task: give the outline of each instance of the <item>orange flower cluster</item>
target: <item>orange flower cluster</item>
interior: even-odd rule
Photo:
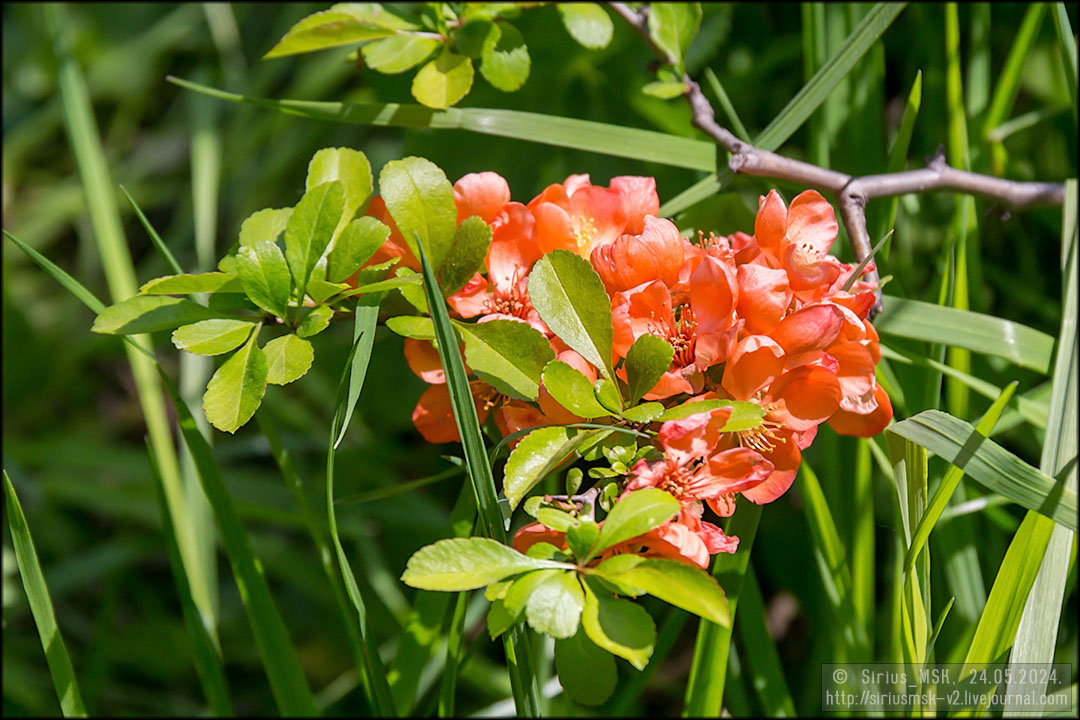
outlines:
[[[610,296],[614,336],[612,365],[625,381],[623,361],[637,338],[650,333],[670,343],[675,356],[661,380],[643,397],[669,405],[713,399],[755,403],[765,416],[758,426],[739,432],[722,432],[733,408],[722,407],[660,424],[655,437],[661,460],[639,460],[630,471],[622,495],[647,487],[662,488],[680,501],[683,509],[672,521],[604,553],[634,552],[678,559],[706,568],[711,554],[736,551],[738,540],[702,518],[706,503],[721,518],[732,514],[738,494],[755,503],[770,503],[790,488],[805,450],[825,421],[839,433],[866,437],[880,432],[893,416],[889,398],[874,377],[880,355],[877,332],[867,318],[877,286],[857,278],[844,290],[856,269],[828,254],[839,230],[832,206],[816,191],[804,191],[787,206],[775,190],[761,198],[753,235],[700,236],[696,243],[683,238],[674,224],[657,216],[659,204],[653,177],[617,177],[606,188],[590,184],[589,175],[575,175],[547,188],[526,205],[511,201],[507,181],[493,172],[465,175],[453,187],[460,220],[476,214],[493,228],[485,273],[478,273],[448,302],[460,318],[518,319],[546,335],[557,357],[595,381],[598,371],[550,331],[529,301],[528,278],[533,264],[552,249],[570,250],[590,260]],[[405,339],[409,368],[431,385],[418,402],[413,421],[427,440],[437,443],[459,440],[437,351],[426,341]],[[504,435],[524,428],[581,421],[541,387],[537,406],[508,398],[478,379],[471,384],[482,423],[490,413]],[[393,229],[372,263],[400,256],[405,267],[420,267],[377,197],[369,210]],[[519,531],[513,543],[521,552],[540,540],[565,547],[564,535],[535,523]]]

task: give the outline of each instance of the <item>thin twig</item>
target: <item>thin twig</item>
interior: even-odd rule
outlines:
[[[927,159],[926,167],[911,171],[856,177],[753,147],[716,122],[714,109],[697,83],[685,74],[683,80],[687,88],[686,95],[692,111],[692,123],[730,153],[728,167],[735,173],[784,180],[831,192],[835,197],[858,264],[870,255],[872,245],[866,228],[865,209],[870,199],[933,191],[954,191],[997,199],[1013,210],[1062,205],[1064,201],[1064,183],[1013,181],[956,169],[948,166],[941,151]],[[624,3],[610,2],[608,6],[634,28],[654,53],[665,62],[671,60],[653,41],[648,32],[648,5],[636,11]],[[882,308],[882,297],[879,289],[872,313],[876,315]],[[875,282],[879,279],[875,269],[866,273],[866,279]]]

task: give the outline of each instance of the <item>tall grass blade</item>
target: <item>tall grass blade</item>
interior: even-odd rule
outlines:
[[[752,142],[750,136],[719,79],[711,69],[706,67],[703,72],[710,88],[716,97],[732,128],[738,138],[748,143]]]
[[[465,615],[470,593],[466,591],[457,594],[449,622],[445,663],[441,681],[438,705],[438,717],[454,717],[454,713],[457,679],[462,657]]]
[[[177,592],[180,600],[184,624],[191,641],[195,668],[205,695],[210,713],[215,716],[233,716],[233,711],[225,677],[222,657],[215,638],[204,625],[193,599],[175,540],[173,523],[159,480],[158,463],[151,444],[146,442],[155,482],[154,487],[160,513],[164,535]]]
[[[904,8],[905,3],[876,3],[852,32],[838,51],[816,72],[814,76],[755,139],[755,147],[775,151],[798,130],[853,68]],[[660,216],[669,217],[718,192],[732,181],[734,174],[726,167],[702,180],[662,205],[659,211]]]
[[[22,509],[6,469],[3,473],[5,486],[5,502],[15,555],[26,596],[38,631],[62,712],[65,717],[86,717],[86,712],[70,658],[57,624],[53,606],[29,529]]]
[[[983,122],[983,139],[990,143],[994,173],[1003,173],[1006,154],[1001,141],[991,138],[991,132],[1006,121],[1015,103],[1019,90],[1024,67],[1039,30],[1046,7],[1045,3],[1034,3],[1029,6],[1011,47],[993,94],[990,105]]]
[[[504,544],[507,538],[496,495],[494,480],[486,455],[471,391],[461,356],[450,349],[459,347],[460,343],[451,324],[445,303],[422,243],[417,234],[416,243],[420,252],[425,291],[433,322],[439,351],[472,485],[475,493],[481,527],[486,536]],[[504,647],[517,714],[529,716],[540,716],[539,694],[528,639],[522,623],[518,622],[510,631],[504,634]]]
[[[1051,13],[1059,45],[1066,78],[1065,84],[1069,92],[1074,119],[1076,123],[1078,110],[1077,89],[1078,74],[1077,45],[1069,20],[1065,4],[1061,2],[1056,2]]]
[[[124,186],[120,184],[119,188],[131,205],[141,223],[146,231],[152,242],[171,272],[178,275],[184,273],[184,271],[172,253],[165,244],[134,199]]]
[[[711,172],[716,170],[716,149],[713,143],[651,131],[584,120],[510,110],[475,108],[453,108],[434,110],[418,105],[387,103],[347,103],[265,99],[227,92],[190,81],[170,76],[166,79],[183,88],[233,102],[241,102],[307,118],[364,125],[414,128],[457,129],[661,164]]]
[[[1078,242],[1077,181],[1071,179],[1067,184],[1063,219],[1062,242],[1067,254],[1063,280],[1064,304],[1054,375],[1049,417],[1040,466],[1045,473],[1057,477],[1071,461],[1073,466],[1058,481],[1075,492],[1077,487],[1077,374],[1078,370],[1077,333],[1077,250]],[[1019,625],[1010,663],[1052,663],[1070,564],[1070,549],[1074,543],[1074,532],[1055,525]],[[1046,686],[1042,678],[1034,678],[1022,684],[1017,678],[1009,683],[1008,692],[1043,692]],[[1020,712],[1014,701],[1006,704],[1005,714]]]
[[[889,152],[886,173],[895,173],[903,170],[905,166],[915,123],[921,106],[922,88],[922,73],[919,69],[909,92],[898,129]],[[879,209],[880,205],[876,206],[873,215],[880,218],[874,225],[876,231],[875,236],[882,236],[894,227],[899,205],[899,196],[889,199],[888,211],[882,215]],[[888,260],[891,247],[891,242],[887,242],[881,257]]]
[[[728,667],[732,628],[701,620],[685,696],[683,717],[718,717],[723,703],[726,675]],[[744,502],[738,505],[735,513],[724,526],[725,534],[740,537],[739,550],[733,554],[718,553],[713,562],[712,573],[727,595],[731,621],[733,626],[749,564],[750,554],[760,521],[762,506]]]
[[[112,182],[101,143],[83,74],[71,51],[72,37],[63,4],[46,4],[43,9],[58,64],[57,81],[64,123],[79,173],[108,286],[113,300],[119,301],[135,295],[137,289],[134,268],[122,229]],[[177,533],[177,541],[195,600],[208,627],[214,627],[214,603],[211,590],[206,584],[207,573],[201,566],[201,555],[184,488],[161,389],[155,376],[153,363],[135,353],[134,345],[150,353],[150,338],[139,334],[126,348],[150,439],[158,458],[164,488]]]
[[[749,667],[764,717],[796,717],[796,711],[785,680],[777,649],[770,636],[766,625],[764,601],[753,568],[749,566],[743,586],[742,599],[743,609],[738,628],[744,650],[743,655],[746,663]]]
[[[337,525],[333,491],[336,446],[343,434],[363,384],[370,356],[378,312],[378,304],[375,300],[374,304],[358,305],[355,317],[354,340],[338,388],[327,453],[326,478],[327,509],[330,534],[347,594],[356,611],[361,642],[362,665],[358,668],[370,702],[378,715],[386,717],[395,715],[394,704],[381,660],[367,624],[366,607],[340,539]]]

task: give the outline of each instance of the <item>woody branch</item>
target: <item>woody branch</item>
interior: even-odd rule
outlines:
[[[866,228],[865,209],[869,199],[933,191],[950,191],[968,193],[997,199],[1015,211],[1035,207],[1061,205],[1064,200],[1064,183],[1020,182],[959,170],[948,166],[941,151],[927,159],[926,167],[916,170],[856,177],[753,147],[716,122],[714,110],[697,83],[685,74],[683,80],[695,125],[731,154],[727,164],[733,172],[788,181],[831,192],[835,197],[857,261],[861,263],[871,253],[871,242]],[[651,39],[647,26],[648,5],[636,11],[621,2],[610,2],[609,6],[638,32],[655,55],[666,62],[669,58]],[[872,313],[877,314],[882,308],[880,289]],[[878,281],[877,271],[866,273],[869,280]]]

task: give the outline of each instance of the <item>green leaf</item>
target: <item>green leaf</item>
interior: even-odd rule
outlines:
[[[666,422],[672,420],[680,420],[702,412],[706,412],[725,407],[737,408],[740,418],[751,417],[757,412],[759,418],[763,418],[764,414],[763,410],[754,403],[733,401],[733,400],[711,399],[693,402],[687,402],[668,409],[656,418],[656,422]],[[734,409],[731,418],[736,417]],[[757,407],[756,411],[751,407],[746,406]]]
[[[665,52],[681,75],[684,56],[700,26],[702,18],[702,11],[700,3],[682,3],[662,2],[664,3],[649,3],[648,24],[649,34],[655,45]]]
[[[587,441],[596,438],[598,434],[608,432],[603,430],[590,430],[578,431],[561,426],[551,426],[536,429],[525,435],[511,453],[506,464],[503,490],[512,511],[533,487],[551,473]]]
[[[750,402],[735,401],[728,404],[732,407],[732,411],[725,425],[721,428],[721,432],[736,432],[751,429],[760,425],[764,419],[764,408],[758,404]]]
[[[429,37],[410,34],[403,34],[385,38],[363,46],[361,50],[365,64],[373,69],[386,74],[394,74],[406,71],[421,63],[431,55],[441,44],[439,40]]]
[[[1053,479],[1023,461],[993,441],[984,437],[969,424],[940,411],[927,410],[909,419],[889,426],[886,431],[904,438],[936,454],[991,490],[1029,509],[1045,515],[1076,532],[1077,499],[1075,491],[1062,486]]]
[[[437,112],[422,106],[391,103],[345,103],[266,99],[231,93],[169,76],[169,81],[184,88],[234,102],[240,102],[277,110],[284,113],[327,121],[378,126],[443,129],[457,129],[568,148],[580,151],[630,158],[638,162],[649,162],[716,173],[716,148],[714,143],[642,129],[559,116],[489,108],[453,108]],[[714,175],[706,179],[715,185],[717,179]]]
[[[528,291],[534,307],[550,329],[572,349],[597,368],[609,381],[613,381],[611,362],[613,333],[611,304],[602,282],[589,261],[569,251],[557,250],[546,255],[535,264],[529,278]]]
[[[536,519],[548,528],[561,532],[566,532],[577,523],[576,519],[568,513],[551,507],[542,507],[536,510],[535,515]],[[537,497],[538,500],[542,498]]]
[[[626,357],[625,370],[630,393],[629,402],[635,404],[658,383],[672,362],[674,350],[670,343],[653,334],[644,334],[638,338],[630,348]]]
[[[268,368],[266,356],[257,344],[257,330],[251,336],[247,343],[223,364],[210,379],[202,403],[207,420],[216,428],[225,432],[233,433],[250,419],[260,405],[266,388]]]
[[[285,230],[285,256],[299,294],[303,294],[313,270],[329,243],[341,218],[345,204],[344,184],[336,179],[307,190],[290,217]]]
[[[315,303],[323,303],[335,295],[342,295],[343,297],[353,289],[348,283],[334,283],[328,282],[318,277],[320,270],[325,270],[325,265],[317,265],[307,284],[306,293]]]
[[[156,278],[143,285],[139,291],[138,295],[157,295],[229,292],[244,292],[237,275],[219,272],[210,272],[200,274],[183,274]]]
[[[453,48],[460,53],[473,59],[480,59],[486,49],[493,47],[498,42],[501,32],[497,24],[487,19],[471,19],[452,33]]]
[[[881,333],[968,349],[975,352],[1001,356],[1021,366],[1048,374],[1054,345],[1054,338],[1024,325],[995,317],[919,301],[886,296],[884,303],[886,309],[875,319],[875,327]]]
[[[53,606],[28,525],[18,498],[6,470],[4,476],[7,515],[19,573],[40,639],[62,712],[67,717],[86,717],[86,712],[70,658],[57,624]]]
[[[288,265],[279,246],[271,240],[259,240],[253,245],[241,247],[236,257],[239,276],[246,295],[251,301],[264,310],[280,318],[285,318],[288,312],[288,305],[291,283]]]
[[[614,577],[617,581],[636,588],[723,627],[730,627],[731,623],[727,600],[722,589],[715,579],[700,568],[678,561],[659,559],[646,559]],[[597,574],[604,577],[598,567]]]
[[[656,635],[655,625],[651,617],[645,609],[631,601],[612,597],[590,578],[584,577],[585,602],[580,622],[589,639],[602,649],[626,659],[638,670],[643,670],[651,656]]]
[[[455,591],[476,589],[520,573],[541,569],[572,567],[565,564],[528,557],[507,546],[487,538],[473,537],[444,539],[420,549],[410,557],[401,580],[411,587],[428,590]]]
[[[529,596],[526,606],[526,617],[530,626],[537,632],[546,634],[557,639],[564,639],[572,637],[577,633],[584,604],[584,594],[576,573],[572,572],[556,572],[536,587]]]
[[[500,598],[492,601],[487,617],[487,628],[490,638],[494,639],[512,627],[517,621],[521,614],[512,615],[506,608],[504,603]]]
[[[138,295],[108,307],[99,314],[92,327],[92,331],[98,333],[123,335],[144,333],[168,330],[203,320],[224,317],[220,314],[189,300],[164,296]]]
[[[327,306],[319,306],[310,310],[302,319],[296,330],[296,335],[301,338],[307,338],[318,334],[327,328],[333,315],[333,309]]]
[[[625,419],[635,423],[647,423],[655,421],[665,410],[663,405],[658,402],[648,402],[623,410],[621,416]]]
[[[388,210],[413,253],[419,257],[415,233],[424,247],[433,268],[440,268],[452,244],[457,226],[457,213],[452,186],[441,169],[428,160],[418,157],[408,157],[401,160],[388,162],[380,172],[379,181],[380,192]]]
[[[359,270],[389,237],[391,229],[377,219],[368,215],[351,221],[338,238],[328,257],[328,279],[332,282],[343,282]]]
[[[654,488],[645,488],[630,493],[616,503],[606,518],[596,544],[592,549],[589,557],[594,557],[605,549],[643,534],[667,521],[680,510],[680,502],[664,491]]]
[[[682,82],[674,82],[656,81],[645,84],[641,89],[644,94],[663,99],[671,99],[682,96],[686,93],[688,86]]]
[[[594,395],[599,404],[614,414],[619,414],[622,409],[622,404],[618,387],[612,382],[606,379],[602,378],[594,384]]]
[[[617,680],[617,670],[614,658],[590,640],[582,628],[573,637],[556,640],[554,650],[554,661],[560,684],[569,696],[576,702],[589,706],[598,706],[610,697],[615,688]]]
[[[391,28],[383,27],[370,20],[339,10],[328,10],[309,15],[294,25],[290,29],[274,47],[262,57],[265,59],[315,51],[388,36],[394,33]]]
[[[457,227],[452,242],[438,271],[437,275],[444,297],[449,297],[461,289],[477,272],[482,270],[491,240],[492,234],[491,227],[479,217],[474,216],[464,219]]]
[[[468,93],[472,86],[474,75],[472,61],[469,57],[444,50],[439,57],[427,63],[415,76],[412,83],[412,94],[422,104],[433,109],[445,109],[457,103]]]
[[[511,582],[502,598],[505,610],[516,619],[521,613],[525,611],[528,600],[534,590],[550,578],[562,574],[562,571],[553,569],[542,569],[519,576]]]
[[[388,318],[386,322],[387,328],[400,336],[423,340],[434,340],[434,328],[431,319],[426,317],[404,315]]]
[[[172,342],[178,349],[200,355],[219,355],[237,348],[246,341],[255,323],[247,321],[224,319],[211,319],[178,328],[172,334]]]
[[[267,366],[267,372],[266,383],[278,385],[285,385],[302,377],[311,367],[314,357],[314,351],[310,342],[296,335],[288,334],[269,341],[263,348]]]
[[[349,148],[338,147],[336,148],[323,148],[316,152],[309,163],[305,186],[306,190],[310,191],[322,184],[337,181],[341,183],[344,193],[344,201],[340,218],[333,234],[332,242],[339,240],[342,233],[353,219],[356,213],[366,208],[373,189],[373,181],[370,163],[363,152]]]
[[[256,212],[242,222],[239,234],[239,246],[244,247],[254,246],[261,241],[276,243],[278,238],[286,229],[289,219],[293,212],[293,207],[278,209],[264,209]]]
[[[566,30],[578,43],[587,48],[596,50],[605,48],[611,41],[614,29],[612,20],[599,4],[594,3],[582,2],[580,3],[556,3],[557,7]]]
[[[545,388],[558,403],[574,414],[587,419],[609,415],[611,413],[597,401],[592,384],[585,375],[565,362],[553,360],[544,367],[542,378]]]
[[[546,338],[538,331],[525,323],[512,320],[493,320],[488,322],[471,324],[461,323],[457,325],[463,337],[465,345],[465,360],[479,378],[491,384],[501,392],[515,398],[532,401],[537,399],[541,375],[545,365],[553,359],[555,354]]]
[[[496,27],[500,30],[497,42],[485,44],[482,51],[480,71],[484,78],[496,88],[505,92],[517,91],[525,82],[529,76],[531,60],[523,38],[518,30],[507,22],[499,22]]]
[[[354,319],[353,341],[354,349],[350,364],[350,378],[347,397],[344,401],[344,409],[339,427],[333,429],[336,436],[333,447],[336,448],[342,440],[348,427],[365,380],[374,342],[380,302],[383,295],[371,295],[360,300],[356,305]]]

